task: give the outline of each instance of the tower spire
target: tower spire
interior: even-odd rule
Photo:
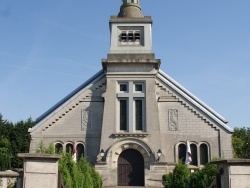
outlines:
[[[144,17],[144,16],[141,11],[141,8],[139,4],[139,0],[122,0],[122,4],[120,8],[120,13],[119,11],[118,17],[132,17],[130,18],[137,17]]]

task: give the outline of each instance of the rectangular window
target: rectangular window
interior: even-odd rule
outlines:
[[[140,41],[140,32],[135,32],[135,39],[136,41]]]
[[[120,84],[120,91],[126,92],[127,90],[127,84]]]
[[[136,130],[143,130],[143,111],[142,100],[135,100],[135,118]]]
[[[121,40],[124,42],[128,41],[127,40],[127,33],[126,32],[122,32],[121,35]]]
[[[118,46],[144,46],[144,26],[118,26],[117,38]]]
[[[138,93],[138,91],[142,92],[143,89],[142,84],[135,84],[135,91],[137,91]]]
[[[120,130],[127,130],[127,122],[128,118],[127,105],[127,100],[120,100]]]
[[[134,41],[134,36],[133,32],[129,32],[128,35],[128,40],[132,42]]]

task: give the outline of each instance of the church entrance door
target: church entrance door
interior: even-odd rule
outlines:
[[[140,152],[137,151],[133,149],[130,149],[123,151],[120,155],[118,159],[118,186],[144,186],[144,159]]]

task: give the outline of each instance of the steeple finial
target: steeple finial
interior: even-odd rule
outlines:
[[[137,17],[144,17],[141,11],[141,8],[139,4],[139,0],[122,0],[122,4],[120,8],[120,13],[119,11],[118,17],[132,17],[130,18]]]

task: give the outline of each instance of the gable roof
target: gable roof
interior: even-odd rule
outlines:
[[[227,125],[228,121],[209,107],[195,96],[183,87],[173,79],[165,73],[163,71],[159,70],[157,77],[158,78],[167,85],[175,92],[181,96],[194,106],[200,110],[213,120],[216,122],[229,132],[231,133],[234,131],[228,126]],[[76,97],[81,93],[85,91],[102,78],[105,77],[104,71],[102,70],[101,70],[77,88],[64,98],[39,117],[36,120],[36,125],[28,130],[30,131],[28,132],[32,132],[36,129],[44,122],[53,115],[59,110]]]
[[[188,101],[193,105],[203,112],[220,125],[225,129],[231,133],[233,132],[233,128],[232,130],[229,126],[227,126],[228,121],[223,117],[216,112],[204,103],[191,93],[183,87],[168,75],[162,71],[160,69],[157,75],[157,76],[157,77],[171,88],[177,93],[182,96],[182,97]]]
[[[74,98],[78,96],[79,94],[83,92],[89,88],[98,81],[105,76],[103,70],[101,70],[98,72],[81,85],[57,103],[44,113],[36,119],[35,124],[37,124],[33,127],[29,129],[29,132],[32,132],[37,128],[47,119],[54,114],[60,109],[64,106]]]

